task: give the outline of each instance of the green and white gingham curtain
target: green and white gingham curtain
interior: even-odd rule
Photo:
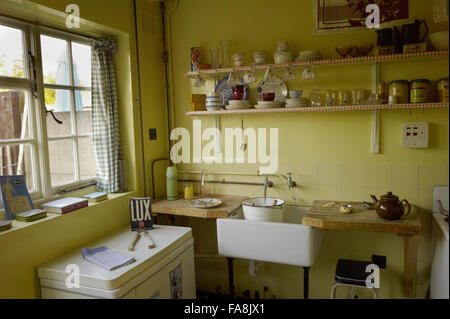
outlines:
[[[91,43],[92,49],[92,108],[93,134],[93,140],[97,171],[97,190],[105,192],[112,193],[123,191],[122,153],[121,150],[118,117],[118,105],[116,87],[115,70],[113,62],[112,54],[117,51],[117,40],[109,38],[94,41]]]

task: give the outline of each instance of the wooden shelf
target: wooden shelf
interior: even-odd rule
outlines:
[[[269,68],[273,70],[280,69],[300,67],[310,66],[308,65],[317,66],[326,65],[330,66],[335,65],[367,64],[381,62],[393,62],[424,58],[443,57],[449,57],[449,50],[445,50],[443,51],[434,51],[403,54],[397,54],[374,56],[369,56],[350,58],[344,58],[324,59],[300,62],[294,62],[278,64],[271,64],[248,66],[236,67],[217,69],[212,69],[189,72],[185,74],[185,77],[194,77],[198,75],[218,76],[232,72],[240,72],[254,70],[265,70]]]
[[[295,108],[285,108],[287,107],[277,108],[255,109],[256,108],[248,109],[229,110],[217,111],[200,111],[186,112],[186,116],[203,116],[222,115],[245,114],[274,113],[297,113],[320,112],[332,112],[355,111],[391,110],[400,109],[426,109],[449,108],[449,103],[417,103],[411,104],[399,104],[391,105],[387,104],[377,105],[368,105],[334,106],[313,107]]]

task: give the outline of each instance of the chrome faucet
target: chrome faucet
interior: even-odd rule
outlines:
[[[297,182],[293,181],[292,177],[292,173],[290,172],[288,173],[287,174],[287,181],[288,189],[289,191],[292,187],[296,187],[296,183]]]
[[[268,175],[264,176],[264,199],[266,198],[267,190],[267,188],[269,188],[273,187],[273,182],[269,180],[268,176],[266,176]]]
[[[275,175],[280,177],[286,180],[287,182],[287,184],[288,190],[292,190],[290,189],[297,186],[295,185],[297,185],[295,181],[294,182],[292,178],[292,174],[293,173],[289,172],[287,174],[287,178],[285,175],[281,174],[275,174]]]

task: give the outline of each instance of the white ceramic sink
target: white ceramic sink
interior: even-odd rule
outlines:
[[[251,260],[271,262],[306,267],[311,267],[314,263],[322,243],[322,233],[314,228],[307,226],[301,224],[301,217],[307,213],[310,207],[292,206],[285,206],[284,211],[284,218],[282,223],[274,222],[249,221],[244,219],[242,211],[238,211],[236,214],[225,219],[217,219],[218,250],[220,255]]]

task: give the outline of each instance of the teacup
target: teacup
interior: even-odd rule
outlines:
[[[264,64],[266,63],[266,59],[267,53],[264,51],[257,51],[259,52],[254,52],[253,56],[256,64]]]
[[[288,43],[289,42],[278,42],[277,45],[277,50],[280,51],[287,51],[289,46]]]
[[[233,56],[233,61],[236,67],[237,66],[243,66],[245,62],[245,54],[242,52],[238,52],[240,53],[235,53]]]
[[[303,91],[301,90],[292,90],[288,92],[290,93],[289,94],[292,99],[301,99],[302,97]]]
[[[263,93],[262,96],[264,101],[274,101],[275,97],[275,93]]]
[[[232,87],[233,100],[243,100],[244,98],[244,85],[236,85]]]

